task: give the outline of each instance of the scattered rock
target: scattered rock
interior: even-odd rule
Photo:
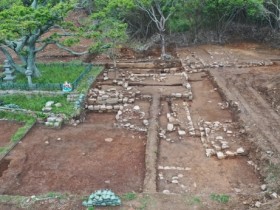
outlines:
[[[175,179],[173,180],[172,181],[173,184],[178,184],[179,182],[179,181]]]
[[[225,159],[226,155],[225,157],[224,153],[219,151],[218,153],[217,151],[217,158],[221,160],[221,159]]]
[[[163,190],[163,193],[166,194],[170,194],[170,191],[168,190]]]
[[[62,104],[61,103],[57,103],[56,102],[55,107],[62,107]]]
[[[185,175],[182,174],[178,174],[178,178],[181,178]]]
[[[108,142],[112,142],[113,140],[113,138],[106,138],[105,141]]]
[[[262,184],[264,185],[261,185],[261,190],[264,191],[267,189],[267,185],[266,184]]]
[[[240,155],[245,153],[245,150],[241,147],[242,148],[238,148],[236,151],[236,153]]]
[[[56,102],[52,101],[48,101],[47,103],[46,101],[45,107],[50,107]]]
[[[186,135],[186,132],[183,130],[178,130],[179,137],[180,136]]]
[[[218,136],[217,135],[216,140],[223,140],[223,137],[222,136]]]
[[[48,145],[49,145],[49,141],[45,141],[45,144]]]
[[[213,150],[215,149],[206,149],[206,155],[207,157],[211,157],[211,156],[216,154],[217,153]]]
[[[255,204],[255,207],[260,208],[261,206],[261,202],[257,201]]]
[[[150,125],[149,124],[149,121],[147,120],[143,120],[143,124],[146,126]]]
[[[57,141],[61,141],[62,139],[61,138],[57,138]]]
[[[140,107],[137,105],[133,107],[133,110],[136,111],[140,111]]]
[[[167,131],[171,131],[169,132],[173,131],[174,127],[174,125],[170,123],[168,123],[167,126]]]
[[[235,155],[235,153],[230,151],[226,151],[225,154],[229,157],[234,157]]]
[[[273,193],[269,196],[273,199],[277,199],[278,198],[278,194],[275,192]]]

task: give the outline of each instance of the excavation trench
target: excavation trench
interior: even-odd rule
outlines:
[[[153,193],[156,192],[157,188],[156,184],[157,182],[157,168],[158,146],[158,132],[159,124],[158,120],[160,103],[160,96],[159,94],[155,94],[153,95],[152,96],[152,103],[150,109],[150,115],[149,126],[148,128],[146,149],[145,156],[146,171],[145,175],[143,191],[145,192],[149,192]]]

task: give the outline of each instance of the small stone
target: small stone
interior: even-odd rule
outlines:
[[[61,141],[62,139],[61,138],[57,138],[57,141]]]
[[[176,169],[181,171],[185,169],[182,167],[176,167]]]
[[[45,144],[48,145],[49,145],[49,141],[45,141]]]
[[[211,157],[211,156],[216,154],[216,152],[212,149],[206,149],[206,155],[207,157]]]
[[[169,132],[173,131],[174,127],[174,125],[170,123],[168,123],[167,126],[167,131],[171,131]]]
[[[243,154],[245,151],[242,147],[240,149],[239,147],[236,151],[237,154]]]
[[[108,142],[112,142],[113,140],[113,138],[106,138],[105,141]]]
[[[51,107],[54,103],[54,101],[48,101],[47,103],[46,101],[45,107]]]
[[[238,188],[234,188],[234,189],[236,193],[240,193],[242,190]]]
[[[186,135],[186,132],[183,130],[178,130],[179,137],[180,136]]]
[[[261,185],[261,190],[264,191],[267,189],[267,185],[266,184],[262,184],[264,185]]]
[[[232,134],[233,132],[229,130],[228,129],[227,134]]]
[[[61,122],[54,122],[53,125],[55,128],[59,128],[61,126]]]
[[[133,107],[133,110],[136,111],[140,111],[140,107],[137,105]]]
[[[174,184],[178,184],[179,182],[179,181],[175,179],[176,180],[172,180],[173,185]]]
[[[163,193],[166,194],[170,194],[170,191],[168,190],[163,190]]]
[[[224,144],[223,142],[222,147],[222,149],[228,149],[229,147],[229,145],[228,144]]]
[[[217,145],[213,145],[213,147],[214,147],[216,151],[220,151],[221,149],[221,147]]]
[[[172,177],[172,180],[178,180],[178,178],[179,177],[176,176]]]
[[[221,159],[225,159],[226,156],[225,156],[223,152],[217,152],[217,158],[221,160]]]
[[[234,157],[235,155],[236,154],[230,151],[226,151],[225,154],[229,157]]]
[[[105,182],[106,184],[110,184],[110,180],[106,180]]]
[[[273,193],[269,196],[273,199],[277,199],[278,197],[277,193],[275,192]]]
[[[61,103],[57,103],[56,102],[55,107],[62,107],[62,104]]]
[[[183,178],[184,175],[182,174],[178,174],[178,178]]]
[[[255,207],[260,208],[261,206],[261,202],[257,201],[255,204]]]
[[[217,135],[216,140],[223,140],[223,137],[222,136],[218,136]]]
[[[44,112],[49,112],[53,109],[50,107],[45,107],[41,110]]]
[[[149,124],[149,121],[147,120],[143,120],[143,124],[146,126],[150,125]]]

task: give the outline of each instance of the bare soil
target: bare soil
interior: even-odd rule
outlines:
[[[5,146],[10,142],[12,135],[23,125],[18,123],[12,122],[11,122],[4,120],[0,120],[0,128],[1,126],[0,135],[0,147],[4,147]]]
[[[75,194],[86,195],[97,189],[104,188],[109,188],[118,193],[123,193],[129,191],[141,192],[144,176],[144,153],[146,137],[139,133],[122,130],[113,127],[114,116],[110,114],[88,114],[86,122],[76,127],[66,126],[59,130],[53,130],[39,126],[35,126],[17,147],[10,154],[6,159],[10,160],[9,168],[3,174],[1,178],[1,194],[16,195],[27,195],[40,194],[55,191],[60,192],[77,193]],[[105,138],[112,138],[112,142],[106,142]],[[56,139],[61,138],[61,140]]]

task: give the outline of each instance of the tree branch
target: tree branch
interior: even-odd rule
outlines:
[[[9,62],[13,68],[14,68],[18,71],[22,73],[25,73],[25,69],[22,67],[18,65],[14,62],[14,60],[8,51],[2,46],[0,46],[0,51],[2,51],[5,56],[8,61],[9,59]]]
[[[59,46],[59,48],[64,50],[74,55],[84,55],[88,53],[88,51],[80,52],[76,52],[58,43],[55,43],[58,48]]]

